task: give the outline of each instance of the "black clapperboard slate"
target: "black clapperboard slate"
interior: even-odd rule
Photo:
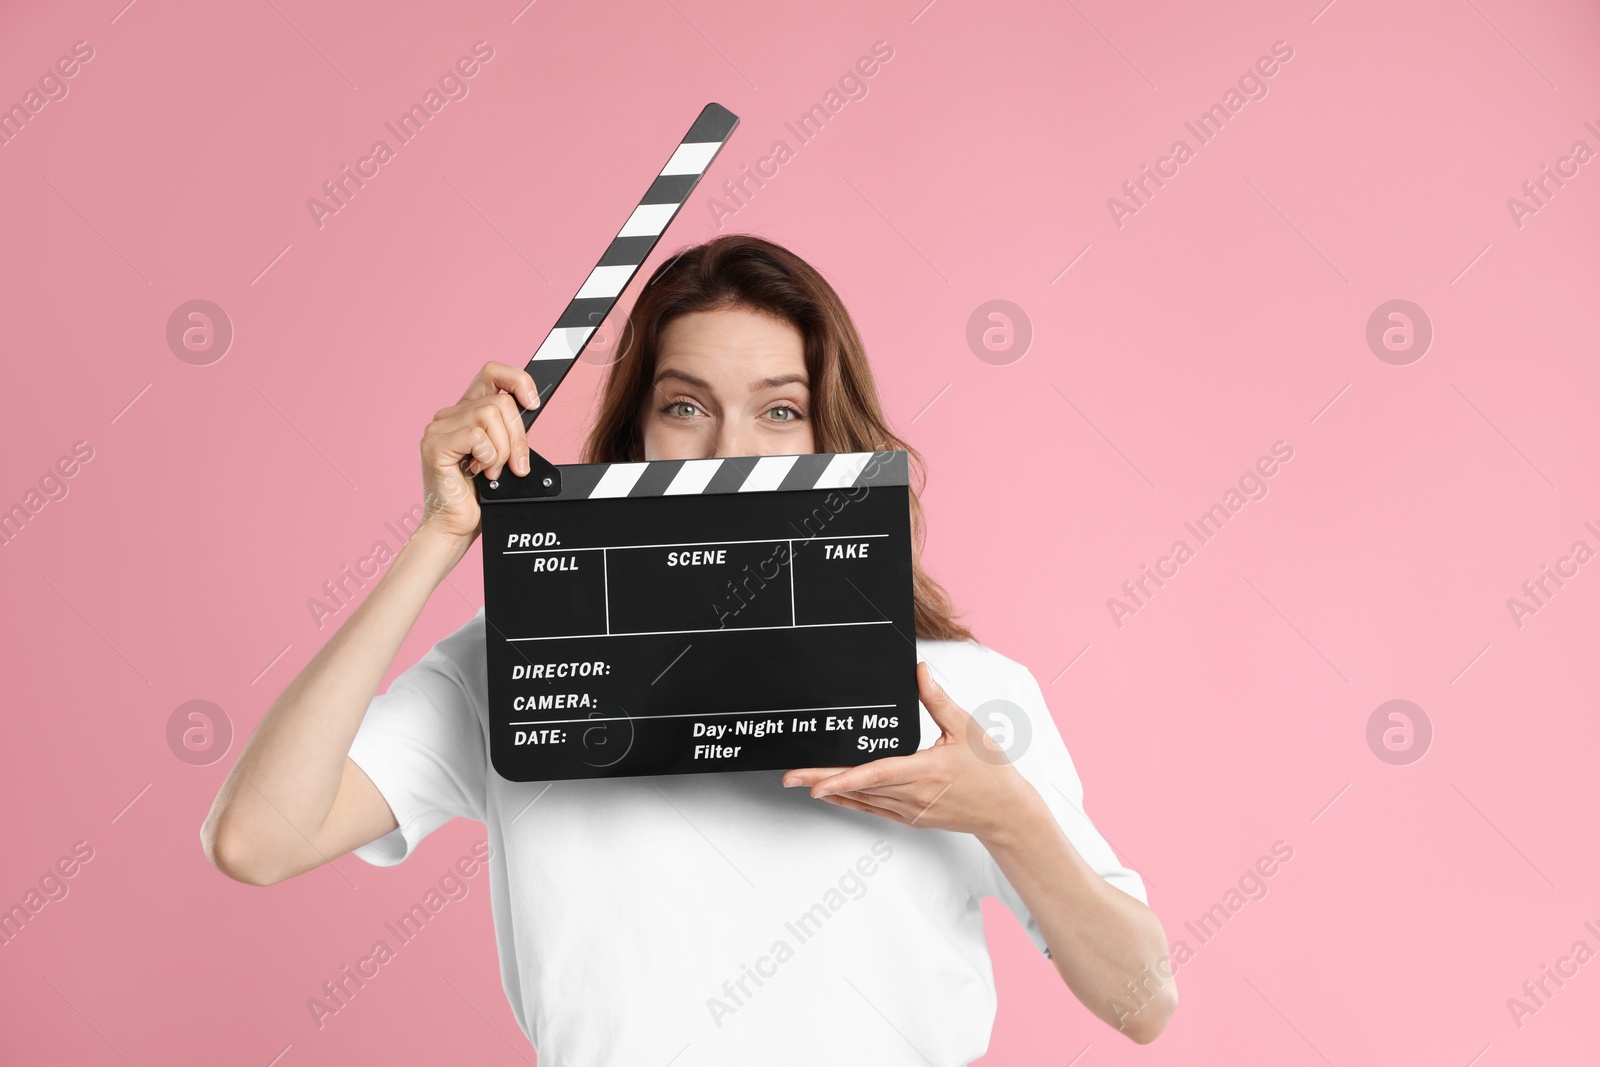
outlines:
[[[908,456],[901,451],[556,466],[534,453],[525,478],[505,469],[497,481],[475,475],[482,525],[491,764],[505,780],[528,781],[852,765],[916,751],[920,739],[912,584]],[[739,121],[731,112],[708,103],[528,365],[542,404],[521,414],[529,428]]]

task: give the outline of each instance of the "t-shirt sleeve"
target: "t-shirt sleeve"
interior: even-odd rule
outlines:
[[[356,857],[378,866],[393,866],[409,856],[423,838],[455,816],[484,820],[487,758],[479,707],[485,690],[484,617],[481,608],[471,621],[433,646],[422,658],[394,679],[386,691],[372,699],[347,755],[368,775],[390,806],[399,826],[394,831],[354,850]]]
[[[1011,724],[1010,759],[1043,798],[1068,839],[1085,861],[1111,885],[1148,904],[1144,882],[1138,873],[1124,865],[1085,812],[1083,785],[1035,679],[1025,667],[1015,663],[1006,698],[1016,706],[1010,710],[1019,720]],[[1039,949],[1048,955],[1048,944],[1022,899],[986,850],[985,865],[989,881],[987,894],[997,897],[1012,911]]]

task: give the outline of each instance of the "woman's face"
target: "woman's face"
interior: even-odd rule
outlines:
[[[742,307],[685,314],[671,321],[662,332],[653,388],[640,415],[646,460],[693,459],[746,455],[789,455],[815,452],[802,334],[786,321]]]

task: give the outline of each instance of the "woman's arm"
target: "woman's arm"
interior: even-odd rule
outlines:
[[[1157,1037],[1177,1007],[1177,994],[1161,921],[1147,905],[1105,881],[1076,851],[1034,787],[1019,775],[1018,798],[1005,819],[979,838],[1022,899],[1049,946],[1052,963],[1071,990],[1094,1014],[1142,1044]]]
[[[432,592],[467,548],[423,523],[401,549],[380,582],[276,700],[251,737],[222,786],[201,829],[201,840],[211,862],[231,878],[253,885],[267,885],[303,873],[395,829],[397,823],[381,793],[346,754],[382,678]]]
[[[533,408],[539,403],[531,378],[522,369],[489,362],[457,404],[437,412],[421,439],[425,517],[376,586],[271,706],[235,762],[200,830],[206,857],[226,875],[247,884],[267,885],[310,870],[397,828],[387,801],[347,754],[383,676],[432,593],[465,553],[480,530],[480,516],[469,474],[483,468],[494,478],[507,464],[520,474],[528,472],[528,445],[516,399]],[[474,459],[465,473],[459,464],[468,455]]]
[[[1077,852],[1032,784],[995,748],[983,758],[970,747],[972,737],[989,738],[932,678],[926,663],[917,664],[919,697],[942,732],[938,743],[911,755],[882,759],[848,769],[822,767],[787,772],[785,786],[811,786],[812,795],[833,804],[881,816],[908,825],[972,833],[986,847],[1039,926],[1059,975],[1088,1010],[1141,1044],[1158,1036],[1176,1007],[1177,997],[1160,920],[1148,906],[1107,882]]]

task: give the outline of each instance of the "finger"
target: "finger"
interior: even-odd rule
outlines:
[[[928,761],[926,752],[908,756],[888,757],[850,768],[814,783],[811,795],[818,797],[830,793],[838,793],[905,783],[919,780],[927,775]]]
[[[506,393],[501,393],[490,399],[497,409],[502,421],[509,448],[507,463],[517,475],[526,476],[530,471],[529,458],[528,433],[522,421],[521,412],[512,396]]]
[[[469,476],[493,464],[497,456],[493,427],[480,414],[477,404],[463,404],[440,410],[425,431],[425,438],[430,435],[459,444],[463,441],[470,442],[468,451],[457,453],[458,466]],[[479,440],[480,435],[487,446],[486,450]],[[458,435],[462,431],[468,431],[464,437]]]
[[[875,790],[862,790],[848,794],[869,803],[891,808],[904,817],[910,825],[915,825],[927,815],[951,789],[953,783],[947,782],[942,784],[934,783],[916,783],[910,786],[896,787],[891,791]]]
[[[488,463],[480,466],[491,480],[497,478],[510,453],[509,435],[496,401],[478,402],[464,413],[471,422],[477,425],[485,432],[492,442],[493,454]]]
[[[916,812],[908,820],[910,825],[915,825],[932,810],[950,789],[953,783],[947,782],[930,798],[924,801],[919,797],[915,804]]]
[[[423,451],[437,467],[443,468],[454,466],[459,469],[461,459],[470,457],[472,461],[466,473],[470,474],[482,469],[494,460],[494,444],[488,433],[476,423],[464,422],[455,425],[433,424],[424,432]]]
[[[537,408],[540,402],[532,377],[524,369],[495,361],[485,363],[462,396],[462,402],[477,399],[503,391],[512,395],[526,408]]]
[[[905,819],[893,812],[886,809],[880,808],[846,796],[831,795],[820,798],[825,802],[841,807],[862,812],[884,818],[894,822],[905,823]]]
[[[917,664],[917,677],[919,697],[933,719],[945,735],[958,738],[964,737],[971,720],[970,715],[950,698],[941,685],[933,678],[931,668],[924,660]]]
[[[809,786],[822,779],[842,772],[850,768],[844,767],[833,767],[831,768],[808,768],[791,770],[785,773],[782,781],[783,787]]]
[[[910,797],[867,790],[862,790],[839,795],[891,811],[908,821],[913,820],[924,812],[928,805]]]

